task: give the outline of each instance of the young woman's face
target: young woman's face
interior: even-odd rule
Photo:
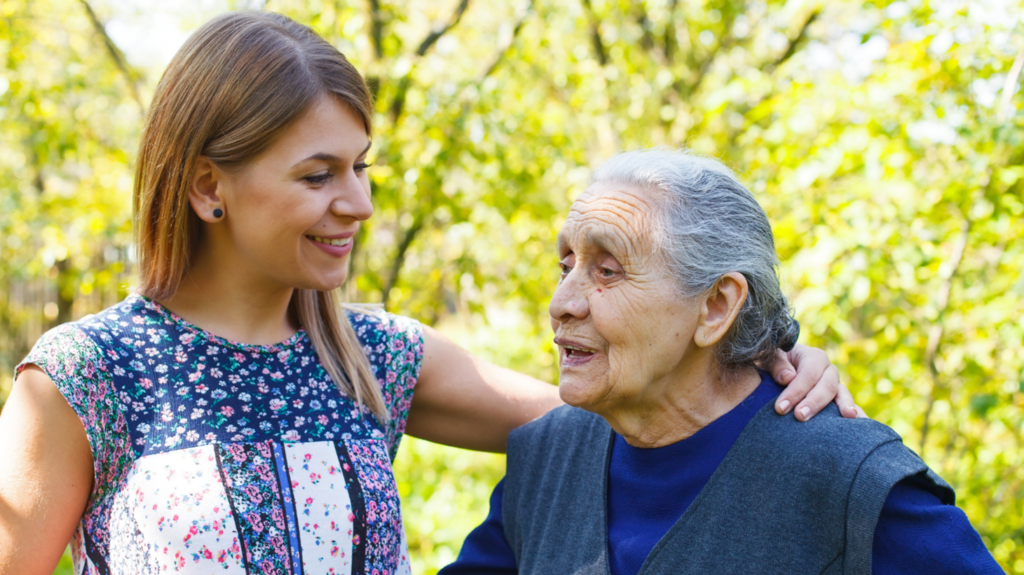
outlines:
[[[217,236],[215,257],[234,257],[242,269],[283,287],[326,291],[340,286],[347,277],[349,257],[359,225],[373,214],[365,162],[370,142],[361,119],[356,113],[332,97],[323,97],[285,131],[269,149],[241,169],[228,172],[217,170],[219,191],[223,202],[224,218],[208,227],[211,235]]]

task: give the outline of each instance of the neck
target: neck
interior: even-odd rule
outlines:
[[[733,409],[756,389],[760,382],[760,376],[754,368],[725,373],[719,367],[710,353],[699,361],[680,364],[674,372],[648,387],[644,395],[635,401],[600,414],[608,421],[612,428],[634,447],[649,448],[661,447],[682,441]]]
[[[298,330],[298,321],[288,312],[294,288],[268,281],[266,277],[237,263],[238,259],[217,257],[209,251],[199,250],[191,267],[186,274],[173,297],[159,303],[185,320],[213,334],[232,341],[254,345],[270,345],[286,340]]]

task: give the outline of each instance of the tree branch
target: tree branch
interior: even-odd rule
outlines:
[[[416,52],[417,56],[422,56],[445,34],[457,25],[468,7],[469,0],[460,0],[459,4],[454,11],[447,24],[440,28],[434,28],[421,43]]]
[[[731,47],[735,39],[731,31],[732,27],[731,22],[726,27],[727,32],[723,36],[716,49],[709,54],[699,65],[697,75],[693,82],[688,86],[685,92],[685,96],[689,97],[698,91],[703,81],[706,77],[714,61],[719,53]],[[677,93],[683,98],[683,92],[680,80],[673,85]]]
[[[590,32],[592,44],[599,63],[602,67],[606,66],[608,62],[607,52],[603,43],[600,32],[600,22],[592,6],[591,0],[581,0],[588,13],[590,21]]]
[[[526,20],[532,11],[536,0],[530,0],[528,5],[522,17],[517,22],[513,30],[511,37],[506,45],[499,52],[491,64],[486,70],[481,78],[477,83],[481,82],[492,74],[503,60],[506,55],[510,50],[524,25]]]
[[[425,222],[422,215],[417,217],[412,224],[405,232],[397,250],[396,255],[383,290],[382,299],[386,309],[390,294],[397,283],[403,265],[410,247],[416,237],[424,227]]]
[[[374,53],[378,62],[383,61],[383,35],[384,21],[379,0],[369,0],[370,23],[370,39],[374,49]],[[366,76],[367,85],[375,101],[380,90],[381,79],[379,73],[372,68]]]
[[[416,215],[412,225],[405,232],[402,240],[399,244],[388,278],[384,285],[383,298],[386,305],[391,291],[398,283],[403,265],[410,247],[418,235],[427,225],[425,213],[429,213],[433,208],[429,204],[423,207],[423,213]],[[510,50],[534,7],[534,0],[530,0],[526,10],[515,26],[509,42],[502,48],[482,75],[473,85],[479,85],[496,70],[506,55]],[[463,124],[462,120],[470,113],[472,107],[469,102],[464,102],[458,115],[454,120],[447,123],[450,129],[446,131],[446,138],[450,147],[454,147],[454,141],[458,136],[455,132],[456,127]]]
[[[1002,122],[1007,118],[1012,102],[1012,97],[1016,91],[1016,86],[1024,66],[1024,48],[1022,48],[1015,59],[1007,76],[1004,85],[1001,99],[997,114],[997,121]]]
[[[669,16],[668,22],[666,24],[663,39],[663,51],[667,63],[672,63],[674,56],[672,49],[677,44],[674,38],[674,27],[671,23],[673,22],[678,0],[671,0],[668,10]]]
[[[923,457],[925,450],[927,437],[929,432],[930,418],[935,400],[935,391],[941,384],[939,371],[935,361],[944,333],[943,320],[949,305],[949,297],[953,281],[959,269],[968,241],[971,224],[969,220],[965,220],[962,227],[949,262],[950,267],[948,272],[940,285],[936,301],[939,312],[930,330],[924,356],[924,362],[929,371],[932,384],[922,426],[919,453]]]
[[[635,5],[636,13],[635,19],[642,32],[640,40],[641,47],[650,52],[654,49],[655,45],[654,38],[650,30],[651,23],[645,10],[644,9],[642,4]]]
[[[144,115],[146,107],[143,103],[139,93],[138,84],[138,76],[131,68],[122,52],[113,41],[107,33],[104,26],[91,6],[88,0],[80,0],[87,13],[93,28],[100,36],[110,56],[127,81],[132,98],[136,102],[140,109]]]
[[[406,230],[398,247],[387,279],[384,285],[383,298],[386,307],[391,290],[397,285],[401,275],[401,271],[410,248],[416,238],[428,225],[428,215],[434,208],[429,203],[421,208],[421,212],[414,216],[413,224]],[[484,72],[472,85],[477,86],[494,73],[511,49],[535,6],[535,0],[530,0],[522,16],[517,20],[510,39],[505,46],[501,48],[491,63]],[[455,142],[460,136],[457,128],[464,124],[463,120],[468,116],[472,109],[472,102],[464,101],[457,116],[452,120],[446,123],[448,127],[445,131],[445,138],[449,143],[449,148],[456,148]],[[460,99],[466,93],[464,89],[456,99]]]
[[[636,24],[640,27],[642,32],[639,44],[649,54],[655,59],[657,64],[661,66],[665,66],[669,64],[668,58],[663,49],[657,42],[651,31],[651,21],[647,12],[642,3],[635,4],[635,17]],[[666,23],[666,37],[667,37],[669,25]]]
[[[383,59],[383,31],[384,23],[379,0],[369,0],[371,27],[371,40],[377,60]]]
[[[821,16],[821,9],[819,8],[811,12],[800,28],[798,34],[789,40],[786,50],[773,62],[764,68],[770,74],[795,54],[798,46],[806,40],[809,27]]]
[[[796,36],[790,38],[785,51],[781,55],[771,62],[764,65],[763,70],[768,74],[773,74],[776,70],[796,53],[800,46],[806,39],[809,28],[813,22],[817,20],[821,13],[821,9],[815,9],[805,20]],[[739,112],[744,115],[758,106],[770,97],[771,90],[760,95],[755,102],[750,103]],[[745,132],[748,127],[741,130],[732,130],[729,139],[733,143]]]
[[[45,183],[43,177],[43,173],[42,160],[39,155],[37,150],[33,147],[30,153],[31,161],[34,170],[33,181],[33,187],[38,195],[42,196],[45,192]]]
[[[440,28],[436,28],[429,33],[420,44],[415,53],[417,57],[422,57],[441,37],[452,29],[458,24],[469,5],[469,0],[461,0],[449,19],[448,23]],[[408,90],[411,85],[411,78],[413,71],[413,66],[400,81],[394,98],[389,109],[392,123],[396,123],[402,114]]]

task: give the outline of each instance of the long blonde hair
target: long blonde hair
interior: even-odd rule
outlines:
[[[188,270],[199,241],[200,221],[190,206],[188,196],[197,160],[202,156],[223,167],[241,166],[261,153],[312,104],[325,93],[335,97],[362,118],[367,134],[371,134],[373,106],[371,95],[361,75],[340,52],[307,27],[276,13],[236,12],[218,16],[197,30],[176,54],[158,84],[141,137],[133,196],[135,238],[140,271],[140,293],[157,301],[171,298]],[[300,289],[292,297],[291,308],[306,331],[324,369],[342,391],[373,412],[381,422],[389,421],[389,414],[369,361],[344,313],[337,290],[328,292]]]

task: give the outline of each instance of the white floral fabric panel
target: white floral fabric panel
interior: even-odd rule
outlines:
[[[133,573],[139,575],[173,573],[218,573],[226,575],[246,574],[239,537],[218,467],[215,449],[212,445],[146,456],[138,459],[114,501],[110,519],[112,538],[110,545],[110,568],[113,573]]]
[[[292,443],[283,443],[295,507],[300,542],[302,549],[302,568],[304,575],[349,575],[352,571],[354,549],[359,547],[358,535],[354,531],[355,515],[343,466],[350,465],[340,461],[336,443],[328,441],[296,444]]]
[[[403,527],[403,531],[401,537],[401,554],[395,575],[412,575],[407,539]]]

